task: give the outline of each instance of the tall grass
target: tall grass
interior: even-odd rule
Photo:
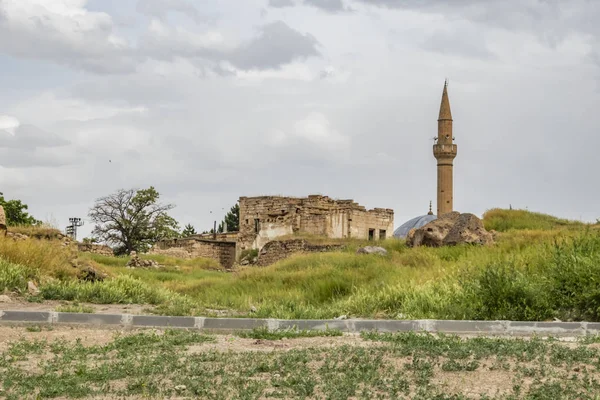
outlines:
[[[123,275],[100,282],[50,281],[40,287],[40,297],[49,300],[61,300],[83,302],[98,304],[143,304],[158,305],[160,310],[164,313],[168,313],[172,315],[184,315],[194,313],[194,303],[185,296],[174,293],[164,288],[154,286],[140,280],[127,275]]]
[[[518,210],[493,210],[485,214],[488,222],[503,218],[509,220],[495,226],[503,232],[494,246],[460,246],[436,248],[407,248],[403,241],[391,239],[377,243],[388,250],[388,255],[356,255],[356,248],[368,242],[346,240],[344,251],[295,255],[268,267],[245,267],[231,274],[215,268],[215,262],[204,260],[181,260],[160,256],[149,256],[168,267],[163,270],[125,270],[128,257],[108,257],[90,254],[79,255],[79,259],[106,268],[116,278],[94,283],[80,283],[61,271],[70,251],[54,244],[37,241],[19,242],[0,240],[0,290],[23,290],[27,279],[60,278],[44,280],[40,288],[44,298],[97,303],[140,303],[157,305],[160,313],[185,314],[203,313],[205,308],[226,310],[233,315],[282,318],[331,318],[343,315],[351,317],[406,318],[548,320],[554,319],[600,321],[600,232],[578,223],[570,223]],[[527,229],[542,225],[544,229]]]
[[[47,224],[41,225],[17,225],[9,226],[8,231],[12,233],[17,233],[21,234],[26,235],[32,238],[50,240],[63,238],[64,236],[61,231],[52,226]]]
[[[14,240],[0,236],[0,257],[10,263],[24,266],[30,269],[38,271],[40,276],[49,276],[61,279],[69,279],[77,275],[77,270],[72,266],[70,262],[75,256],[74,250],[64,247],[61,242],[52,240],[38,240],[34,239],[26,240]]]
[[[0,257],[0,293],[7,292],[25,292],[27,289],[27,284],[29,280],[34,280],[38,278],[39,274],[37,269],[24,266],[12,263]]]

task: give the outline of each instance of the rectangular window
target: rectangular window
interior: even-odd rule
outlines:
[[[369,229],[369,233],[368,240],[370,241],[374,240],[375,230],[376,229]]]
[[[381,240],[385,240],[386,238],[386,230],[379,230],[379,239]]]
[[[254,219],[255,227],[255,233],[258,234],[260,229],[260,219]]]

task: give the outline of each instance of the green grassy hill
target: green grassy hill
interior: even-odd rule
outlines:
[[[512,229],[521,230],[548,230],[565,228],[576,229],[580,229],[587,225],[579,221],[573,221],[559,218],[546,214],[524,210],[520,210],[512,209],[510,210],[495,208],[484,213],[483,217],[484,225],[487,230],[495,230],[501,232],[505,232]]]
[[[73,253],[58,242],[37,240],[17,242],[0,238],[0,290],[21,293],[25,296],[27,280],[33,279],[40,284],[41,295],[31,300],[50,299],[97,303],[143,303],[156,305],[158,313],[184,315],[211,315],[212,310],[221,310],[226,315],[283,318],[331,318],[340,316],[382,318],[502,319],[523,320],[600,320],[600,235],[596,225],[587,225],[520,210],[490,210],[485,214],[484,222],[488,228],[501,231],[498,242],[490,247],[463,246],[439,248],[407,248],[401,240],[390,239],[378,243],[388,250],[388,256],[355,255],[356,248],[366,242],[346,240],[347,250],[337,252],[297,255],[268,267],[244,267],[230,274],[222,270],[211,259],[181,260],[152,256],[167,267],[162,270],[132,270],[124,268],[128,258]],[[77,281],[77,269],[71,265],[90,265],[110,275],[104,282],[93,283]]]

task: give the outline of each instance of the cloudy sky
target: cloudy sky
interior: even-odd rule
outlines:
[[[53,221],[63,229],[72,215],[85,218],[95,199],[121,188],[143,188],[154,185],[166,201],[176,204],[173,214],[182,224],[191,223],[199,230],[211,228],[212,212],[221,215],[241,196],[276,194],[299,196],[320,193],[336,198],[351,198],[368,207],[393,207],[397,227],[405,220],[427,212],[429,200],[435,200],[436,168],[432,147],[444,78],[448,78],[458,155],[455,164],[455,210],[482,214],[488,208],[510,206],[590,221],[600,218],[597,154],[600,147],[600,0],[581,0],[210,0],[0,0],[0,189],[6,197],[22,199],[38,219]],[[80,237],[92,230],[88,223]]]

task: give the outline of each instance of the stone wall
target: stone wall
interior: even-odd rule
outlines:
[[[272,241],[263,246],[259,254],[257,264],[259,266],[267,266],[286,258],[296,253],[306,253],[325,252],[342,250],[345,246],[334,244],[323,244],[325,245],[312,244],[303,239],[291,239],[293,240]]]
[[[82,243],[78,243],[77,245],[79,253],[80,252],[87,252],[108,256],[112,256],[114,255],[113,251],[109,246],[97,244]]]
[[[195,237],[189,237],[191,238],[165,240],[159,242],[151,249],[150,254],[162,254],[174,257],[188,259],[196,258],[200,257],[213,259],[218,261],[223,268],[231,268],[236,260],[236,242],[217,240],[200,239]]]
[[[378,208],[367,210],[352,200],[334,200],[326,196],[316,195],[311,195],[305,198],[282,197],[278,196],[244,197],[239,198],[240,212],[240,225],[238,239],[241,250],[253,248],[260,249],[267,243],[278,237],[300,233],[337,238],[379,239],[393,236],[393,210]]]
[[[234,231],[235,232],[217,233],[216,236],[210,233],[202,234],[198,234],[190,236],[190,238],[194,238],[210,240],[231,241],[235,242],[237,240],[238,232]]]

